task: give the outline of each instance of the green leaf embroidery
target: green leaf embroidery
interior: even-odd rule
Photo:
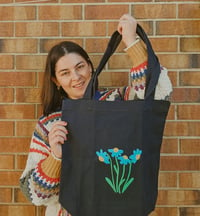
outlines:
[[[111,180],[107,177],[105,177],[106,182],[111,186],[114,192],[116,192],[115,186],[113,184]]]
[[[122,192],[123,194],[128,187],[134,180],[134,178],[131,178],[123,187]]]

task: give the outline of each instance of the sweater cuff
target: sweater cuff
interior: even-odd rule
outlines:
[[[41,168],[43,172],[47,176],[54,179],[59,178],[60,178],[61,168],[61,160],[59,160],[55,159],[51,154],[43,161],[42,160],[41,167]]]
[[[147,61],[147,53],[146,46],[142,40],[139,40],[139,41],[135,43],[131,46],[129,47],[125,50],[130,57],[133,63],[133,67],[136,67]]]

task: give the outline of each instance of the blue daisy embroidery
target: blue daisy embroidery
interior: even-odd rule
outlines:
[[[98,157],[99,161],[103,162],[107,164],[110,164],[109,157],[107,152],[103,152],[102,148],[99,152],[96,152],[96,153]]]
[[[125,155],[123,150],[116,147],[112,149],[108,149],[107,152],[102,150],[98,151],[96,153],[100,162],[102,162],[108,165],[110,165],[110,177],[105,177],[105,180],[115,193],[123,194],[128,188],[132,183],[135,179],[131,176],[132,170],[133,172],[133,167],[141,157],[142,152],[143,151],[139,149],[133,150],[133,153],[129,156]]]

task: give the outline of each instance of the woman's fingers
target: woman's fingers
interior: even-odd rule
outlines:
[[[135,19],[135,18],[128,14],[124,14],[119,20],[118,28],[118,32],[122,35],[122,39],[124,43],[125,43],[127,47],[131,44],[136,40],[136,29],[137,23]]]
[[[62,156],[62,151],[61,144],[64,144],[64,141],[67,140],[67,136],[68,132],[66,128],[67,124],[66,122],[62,121],[59,121],[55,122],[50,130],[49,135],[48,133],[49,145],[51,146],[51,150],[56,157],[61,158]]]

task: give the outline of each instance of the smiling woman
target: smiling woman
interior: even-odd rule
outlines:
[[[50,216],[71,215],[59,204],[60,179],[60,175],[62,155],[62,146],[67,138],[68,133],[67,126],[67,122],[61,121],[61,106],[63,98],[78,99],[83,97],[84,93],[94,71],[92,62],[84,49],[77,44],[68,41],[64,41],[54,46],[50,51],[47,57],[46,65],[41,95],[41,99],[43,110],[43,114],[38,121],[31,140],[30,151],[25,169],[20,179],[20,185],[22,190],[28,199],[36,205],[43,205],[47,206],[46,212],[46,216]],[[122,36],[122,40],[127,47],[125,50],[133,63],[133,67],[130,69],[131,85],[121,88],[117,88],[113,90],[100,91],[97,88],[94,96],[96,100],[130,100],[143,99],[145,90],[145,75],[147,68],[147,53],[145,44],[138,39],[136,41],[136,29],[137,23],[134,18],[126,14],[120,18],[118,26],[118,31]],[[119,159],[119,163],[125,167],[126,163],[133,165],[139,158],[142,153],[138,148],[133,153],[131,162],[126,156],[122,155],[122,150],[115,148],[108,151],[111,155],[111,157],[106,153],[101,150],[97,153],[102,161],[107,164],[112,163],[110,158],[114,157]],[[168,100],[172,89],[171,83],[169,79],[165,68],[161,66],[161,71],[157,87],[155,93],[155,99],[162,100]],[[124,184],[124,188],[118,187],[117,191],[125,191],[127,187],[132,183],[133,179],[129,174]],[[111,184],[110,180],[106,179],[110,186]]]
[[[43,109],[43,114],[47,115],[53,112],[58,109],[60,109],[63,97],[68,97],[73,99],[77,99],[82,97],[93,72],[94,71],[92,62],[91,62],[89,57],[85,50],[77,44],[69,41],[64,41],[54,46],[50,51],[47,57],[46,67],[43,81],[43,85],[42,89],[41,98]]]
[[[86,61],[83,57],[75,53],[70,53],[60,58],[56,64],[56,69],[55,78],[52,78],[55,83],[59,89],[60,87],[66,92],[67,92],[68,97],[72,99],[78,99],[82,97],[91,78],[92,70],[91,64],[87,62]],[[65,67],[68,66],[67,68]]]

